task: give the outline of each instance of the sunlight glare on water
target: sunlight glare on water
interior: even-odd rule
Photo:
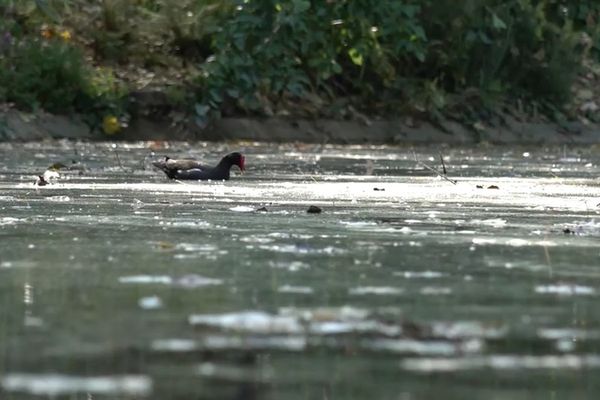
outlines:
[[[449,179],[439,177],[421,164],[438,169],[439,149],[368,146],[162,143],[157,151],[155,143],[51,143],[0,144],[0,399],[54,398],[184,398],[239,399],[388,398],[501,399],[596,398],[600,393],[600,314],[596,312],[600,288],[600,180],[600,152],[595,148],[504,148],[442,149]],[[164,156],[201,158],[213,163],[232,150],[246,154],[246,174],[234,169],[229,182],[175,182],[151,167],[151,161]],[[51,184],[41,187],[33,184],[49,165],[58,162],[67,166]],[[307,213],[308,206],[318,206],[322,213]]]

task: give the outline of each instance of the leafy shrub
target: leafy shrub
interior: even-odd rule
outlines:
[[[190,82],[198,97],[195,109],[200,125],[224,113],[319,115],[345,117],[358,110],[377,114],[415,112],[431,115],[474,114],[514,102],[556,107],[569,100],[570,89],[586,52],[600,56],[600,4],[595,0],[572,2],[560,0],[359,0],[288,0],[136,0],[105,0],[100,3],[80,0],[27,0],[0,2],[0,34],[7,32],[15,39],[8,52],[0,37],[0,82],[0,99],[14,101],[28,108],[40,106],[57,110],[77,104],[79,109],[125,114],[126,92],[123,82],[138,88],[151,83],[176,88],[175,98],[187,103]],[[112,67],[116,72],[83,66],[84,60],[65,44],[36,41],[43,25],[66,26],[73,32],[73,46],[80,46],[95,63]],[[45,67],[51,70],[49,82],[40,82]],[[582,31],[592,39],[582,46]],[[51,95],[47,86],[57,87],[55,98]]]
[[[553,11],[548,9],[545,1],[517,0],[506,2],[490,0],[464,2],[463,7],[457,7],[453,0],[435,0],[427,4],[427,14],[431,17],[424,22],[430,39],[426,71],[438,79],[445,90],[451,92],[459,92],[469,88],[476,88],[481,96],[510,94],[560,103],[568,99],[569,89],[581,63],[577,46],[578,37],[570,22],[556,22],[551,17]]]
[[[109,116],[116,118],[128,119],[128,88],[116,77],[113,69],[108,67],[97,67],[88,71],[88,77],[83,88],[83,95],[77,105],[78,111],[86,113],[85,119],[91,127],[99,127],[104,120]]]
[[[83,95],[87,79],[84,61],[80,52],[70,45],[56,41],[43,42],[35,39],[24,39],[13,44],[0,59],[0,87],[4,88],[0,96],[0,100],[16,103],[21,108],[30,109],[43,108],[52,112],[64,112],[73,109],[77,99]]]
[[[213,109],[218,114],[229,105],[248,112],[268,113],[302,104],[302,110],[318,115],[344,97],[362,109],[388,112],[400,109],[432,112],[456,105],[462,97],[448,102],[452,95],[466,93],[475,94],[474,107],[491,106],[510,97],[533,99],[560,104],[568,100],[570,87],[580,64],[577,29],[569,18],[557,17],[557,2],[541,0],[469,0],[457,3],[453,0],[397,1],[318,1],[298,0],[287,2],[267,0],[249,2],[240,0],[234,10],[223,20],[222,29],[214,35],[215,54],[203,65],[201,104],[196,110],[203,121]]]
[[[298,0],[287,2],[238,0],[237,6],[223,22],[221,30],[214,35],[214,47],[217,51],[213,58],[203,65],[204,74],[202,82],[204,90],[203,103],[217,110],[223,102],[234,102],[237,107],[251,112],[264,110],[286,98],[304,99],[310,96],[325,96],[330,101],[338,95],[375,95],[380,87],[401,91],[397,81],[397,75],[410,71],[413,64],[425,56],[425,33],[418,23],[419,6],[417,1],[380,2],[375,0],[356,2],[345,1],[325,2]]]
[[[571,24],[575,30],[585,32],[591,38],[591,50],[596,60],[600,60],[600,3],[596,0],[581,0],[577,1],[568,1],[552,2],[549,4],[552,17],[557,23],[564,24]]]

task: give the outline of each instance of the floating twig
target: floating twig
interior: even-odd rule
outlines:
[[[126,171],[121,162],[117,149],[116,145],[113,147],[114,151],[115,157],[117,161],[118,165],[119,166],[121,170]]]
[[[196,185],[186,182],[183,181],[178,179],[173,179],[173,181],[179,184],[190,186],[196,186]]]
[[[415,152],[413,150],[413,153],[416,163],[421,166],[430,171],[435,173],[436,174],[440,177],[446,180],[455,185],[457,184],[457,181],[449,178],[445,175],[439,172],[439,171],[432,167],[418,160]]]
[[[447,171],[445,165],[442,153],[440,152],[439,154],[441,162],[443,173],[445,175],[447,175]]]

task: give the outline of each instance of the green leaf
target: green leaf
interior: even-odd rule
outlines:
[[[47,0],[35,0],[36,5],[39,10],[52,20],[57,23],[60,23],[61,19],[57,12],[49,5]]]
[[[296,13],[302,13],[308,10],[308,8],[309,10],[311,5],[309,0],[295,0],[293,1],[294,7],[294,9]]]
[[[300,83],[296,82],[292,82],[288,84],[287,83],[286,89],[292,94],[296,96],[300,96],[303,94],[304,90],[303,86]]]
[[[338,74],[342,73],[342,69],[340,65],[335,60],[331,60],[332,65],[332,69],[333,73]]]
[[[482,31],[481,30],[478,34],[479,38],[481,42],[487,45],[489,45],[493,43],[492,39],[484,32]]]
[[[210,109],[210,107],[206,105],[200,103],[196,103],[195,107],[196,115],[198,118],[202,118],[206,117]]]
[[[508,27],[507,26],[503,20],[498,17],[495,13],[492,13],[492,25],[495,29],[500,30],[504,30]]]
[[[465,41],[468,43],[472,43],[475,42],[478,36],[477,32],[473,30],[469,30],[466,35],[465,37]]]
[[[356,48],[352,48],[348,50],[348,54],[352,61],[355,65],[362,66],[364,61],[363,56]]]
[[[415,26],[414,29],[414,34],[420,39],[424,41],[427,40],[427,36],[422,26]]]
[[[221,91],[217,89],[211,89],[209,92],[209,96],[211,101],[213,101],[217,103],[219,103],[223,100],[222,99]]]
[[[228,96],[235,99],[239,98],[240,95],[239,90],[235,89],[227,89],[226,92]]]

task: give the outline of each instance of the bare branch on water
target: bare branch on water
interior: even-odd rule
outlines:
[[[125,169],[122,164],[118,153],[117,148],[115,145],[113,148],[116,160],[117,160],[118,166],[119,166],[121,170],[125,171]]]
[[[441,162],[443,173],[445,175],[447,175],[447,171],[445,165],[442,153],[440,152],[439,154]]]
[[[418,159],[415,152],[413,150],[413,155],[417,164],[432,172],[436,174],[440,177],[455,185],[457,184],[457,181],[449,178],[444,174],[440,173],[439,171],[432,167],[418,160]],[[445,166],[444,169],[445,171]]]

